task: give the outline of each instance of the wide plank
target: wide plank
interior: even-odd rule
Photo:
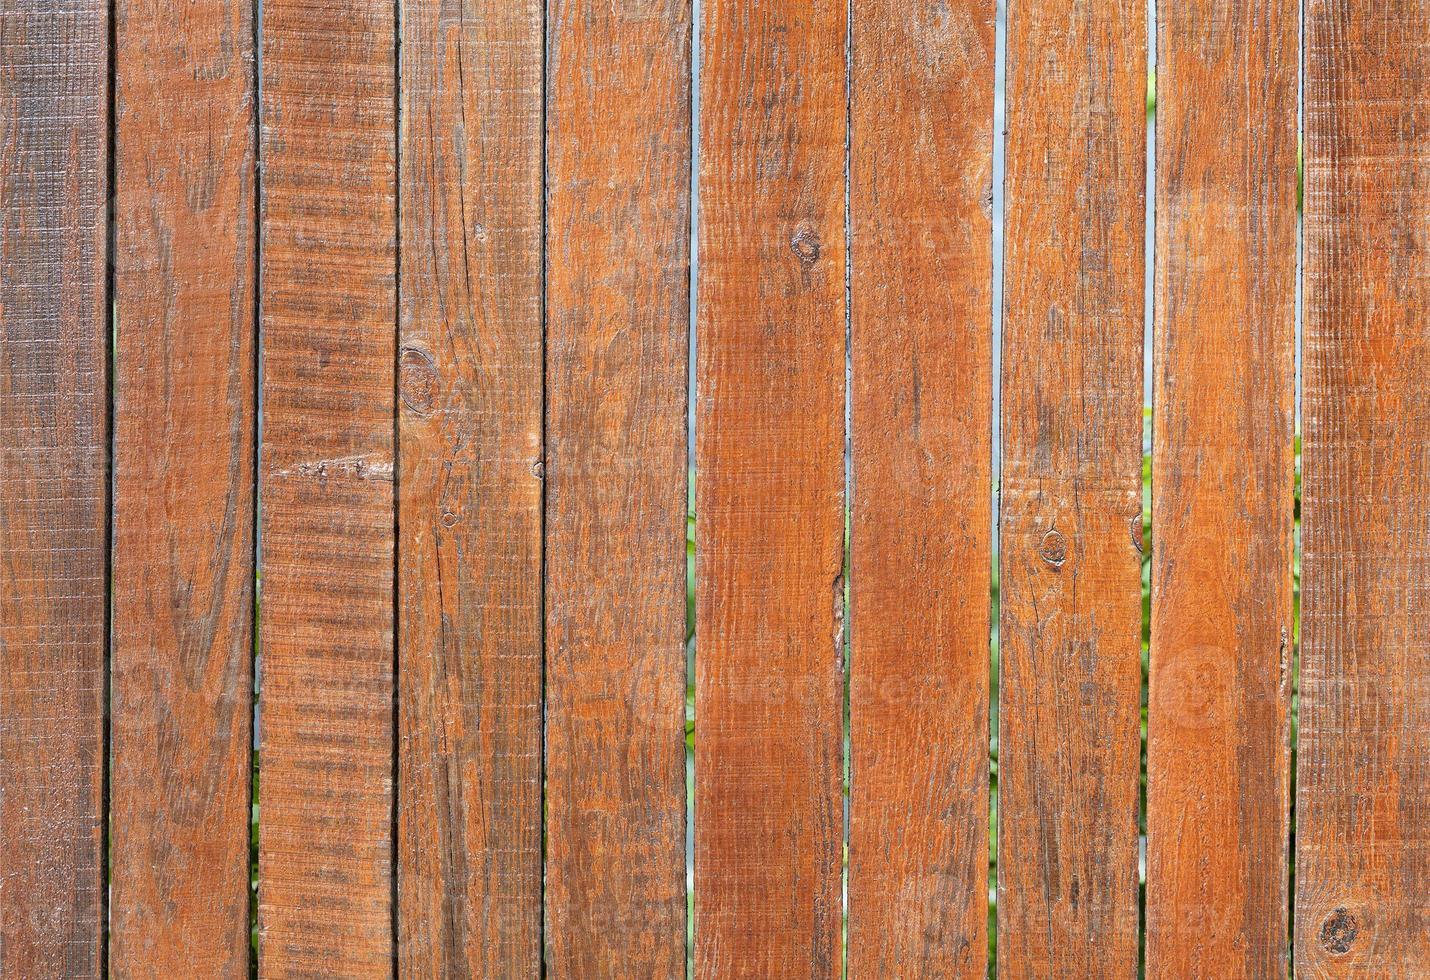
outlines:
[[[1430,237],[1426,233],[1425,189],[1430,186],[1430,5],[1422,0],[1310,0],[1306,7],[1305,92],[1306,131],[1303,524],[1303,609],[1296,826],[1295,960],[1301,979],[1430,976],[1430,621],[1425,616],[1430,546],[1430,377]]]
[[[261,623],[260,972],[263,976],[388,976],[393,966],[392,850],[394,741],[393,670],[395,361],[396,357],[395,10],[393,0],[359,0],[335,6],[300,0],[266,0],[262,15],[262,281]]]
[[[111,744],[111,976],[247,977],[249,965],[249,871],[254,567],[256,370],[254,297],[256,250],[253,5],[245,0],[207,0],[181,5],[154,0],[124,0],[116,6],[115,428]]]
[[[685,575],[687,376],[689,317],[690,64],[691,8],[688,0],[613,5],[595,0],[553,0],[548,6],[547,218],[546,679],[547,757],[547,966],[550,977],[683,978],[685,969]]]
[[[701,134],[697,354],[697,578],[695,974],[700,979],[838,977],[842,926],[840,882],[844,592],[844,535],[846,3],[773,4],[756,0],[718,0],[702,6]]]
[[[852,453],[850,719],[849,963],[852,976],[987,976],[989,773],[988,713],[991,531],[992,337],[992,179],[995,4],[989,0],[963,0],[937,7],[919,0],[873,0],[853,6],[850,208],[851,264]]]
[[[1293,623],[1294,387],[1296,212],[1297,4],[1286,2],[1164,0],[1159,7],[1156,313],[1154,384],[1152,622],[1148,717],[1146,953],[1148,977],[1286,977],[1289,720]]]
[[[1000,556],[1000,622],[998,957],[1000,975],[1129,978],[1137,973],[1140,648],[1142,318],[1145,151],[1145,4],[1132,0],[1050,0],[1011,6],[1008,20]]]
[[[0,0],[0,976],[96,978],[103,973],[105,720],[108,427],[107,224],[109,95],[109,4],[101,0]]]
[[[542,262],[542,10],[540,2],[402,0],[400,425],[398,879],[399,972],[404,976],[537,976],[541,960],[542,669],[541,626]]]

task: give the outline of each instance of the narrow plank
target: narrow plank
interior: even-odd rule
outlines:
[[[987,972],[989,621],[992,421],[991,232],[995,4],[989,0],[962,0],[939,8],[914,0],[876,0],[855,5],[852,29],[851,246],[853,508],[851,534],[851,780],[849,964],[853,976],[984,977]]]
[[[333,6],[302,0],[267,0],[262,14],[262,269],[263,421],[261,466],[263,595],[261,629],[260,972],[265,976],[386,976],[392,971],[392,885],[394,466],[396,328],[395,11],[393,0],[365,0]]]
[[[842,573],[845,284],[846,3],[827,0],[805,5],[779,5],[750,0],[718,0],[702,6],[701,137],[697,362],[697,686],[695,908],[695,972],[699,978],[837,976],[840,967],[841,739],[844,582]]]
[[[399,965],[402,976],[536,976],[541,962],[542,651],[541,647],[542,237],[542,10],[539,2],[402,0],[400,461],[399,544]]]
[[[1298,6],[1291,2],[1163,1],[1159,7],[1157,236],[1153,486],[1152,638],[1148,716],[1147,976],[1151,977],[1286,977],[1287,869],[1294,483],[1294,338]]]
[[[1000,973],[1012,976],[1135,977],[1138,957],[1137,822],[1139,774],[1142,322],[1145,143],[1145,4],[1131,0],[1053,0],[1011,7],[1007,33],[1006,233],[1002,388],[1000,784],[998,955]]]
[[[1430,185],[1430,5],[1423,0],[1313,0],[1306,6],[1305,93],[1306,147],[1303,530],[1303,642],[1300,679],[1295,937],[1297,975],[1304,978],[1430,976],[1430,625],[1424,615],[1430,535],[1430,348],[1430,238],[1426,234],[1425,188]]]
[[[0,0],[0,850],[0,976],[96,978],[102,974],[104,723],[106,633],[107,341],[108,4],[99,0]]]
[[[690,0],[615,5],[593,0],[552,0],[548,7],[547,482],[547,946],[551,977],[685,977],[685,573],[687,369],[689,316]]]
[[[243,0],[209,0],[178,6],[159,0],[123,0],[116,6],[116,335],[111,750],[111,974],[116,977],[184,976],[247,977],[249,962],[249,858],[254,541],[255,321],[255,175],[253,6]]]

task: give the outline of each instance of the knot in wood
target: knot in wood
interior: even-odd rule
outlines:
[[[1319,935],[1320,946],[1334,955],[1342,955],[1350,951],[1359,932],[1358,922],[1354,914],[1344,908],[1337,908],[1323,921]]]
[[[791,241],[791,249],[805,266],[812,265],[819,258],[821,251],[819,235],[812,227],[803,223],[797,230]]]
[[[1050,529],[1042,538],[1039,549],[1040,556],[1044,562],[1056,569],[1061,567],[1066,561],[1068,549],[1067,541],[1064,535],[1056,529]]]
[[[404,404],[412,411],[421,415],[430,414],[436,402],[438,385],[438,375],[431,357],[425,352],[416,348],[406,347],[401,352],[399,370],[399,394]]]

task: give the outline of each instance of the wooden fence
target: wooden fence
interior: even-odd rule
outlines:
[[[0,0],[0,977],[67,977],[671,977],[724,978],[838,977],[878,977],[982,977],[993,941],[1002,977],[1227,978],[1430,977],[1430,4],[1423,0],[1200,0],[1161,0],[1158,21],[1154,259],[1144,256],[1146,5],[1130,0],[1009,0],[1005,132],[995,132],[995,0],[546,0],[158,0]],[[687,393],[696,392],[695,776],[686,780]],[[1304,85],[1304,482],[1296,487],[1297,85]],[[1151,535],[1143,531],[1143,282],[1155,266]],[[1000,441],[994,444],[994,144],[1003,146]],[[1150,666],[1142,670],[1142,556],[1151,539]],[[991,498],[995,444],[1001,457],[996,581]]]

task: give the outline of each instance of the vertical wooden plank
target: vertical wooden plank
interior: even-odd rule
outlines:
[[[395,11],[393,0],[360,0],[332,6],[300,0],[266,0],[262,23],[262,261],[263,425],[261,465],[263,594],[261,683],[260,972],[265,976],[386,976],[392,969],[393,585],[394,573],[393,446],[396,344]]]
[[[939,8],[914,0],[878,0],[853,6],[851,184],[853,509],[851,533],[851,784],[849,957],[851,976],[984,977],[987,971],[989,581],[991,537],[991,189],[995,3],[965,0]]]
[[[399,963],[402,976],[536,976],[541,966],[541,560],[542,320],[541,316],[542,138],[542,10],[539,2],[403,0],[401,152],[400,554]]]
[[[1142,324],[1145,149],[1145,5],[1138,0],[1051,0],[1010,6],[1007,39],[1006,236],[1002,398],[1000,767],[999,968],[1011,976],[1133,977],[1137,968],[1138,782],[1139,778]]]
[[[549,9],[548,171],[547,722],[548,845],[547,878],[548,967],[553,978],[685,976],[685,659],[686,385],[689,323],[690,3],[685,0],[613,5],[599,0],[552,0]]]
[[[842,574],[844,421],[846,48],[847,6],[843,0],[784,6],[751,0],[715,0],[702,7],[702,85],[697,366],[697,667],[695,969],[700,978],[837,976],[840,966],[841,738],[844,583]]]
[[[102,973],[104,721],[106,621],[107,341],[108,4],[99,0],[0,0],[0,976],[97,977]]]
[[[1287,869],[1294,485],[1294,318],[1296,203],[1297,4],[1180,0],[1159,5],[1157,230],[1152,639],[1148,717],[1147,973],[1149,977],[1286,977]]]
[[[1305,90],[1306,152],[1303,522],[1303,631],[1297,822],[1295,962],[1300,978],[1430,976],[1430,624],[1424,615],[1430,542],[1430,368],[1430,244],[1425,193],[1430,184],[1430,4],[1422,0],[1311,0],[1306,9]]]
[[[116,331],[111,825],[112,831],[111,974],[117,977],[183,976],[247,977],[249,961],[249,871],[254,508],[255,351],[254,342],[255,203],[253,6],[245,0],[210,0],[177,6],[162,0],[121,0],[116,9]]]

